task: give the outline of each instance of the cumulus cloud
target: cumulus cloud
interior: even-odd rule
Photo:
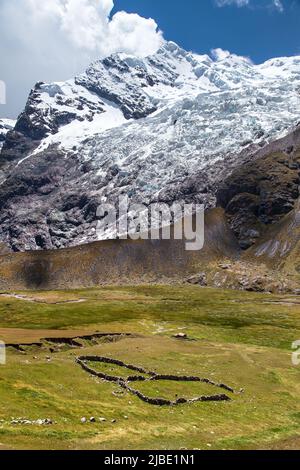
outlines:
[[[253,63],[249,57],[241,56],[239,56],[227,50],[225,50],[221,48],[216,48],[211,50],[211,54],[212,58],[216,61],[221,61],[225,60],[229,57],[235,58],[240,61],[242,60],[248,63],[248,64],[252,64]]]
[[[230,56],[231,54],[228,50],[224,50],[221,48],[215,48],[217,49],[212,49],[211,52],[212,56],[215,60],[220,61],[224,60]]]
[[[261,0],[257,3],[253,0],[215,0],[216,5],[220,7],[234,5],[238,7],[243,7],[247,6],[255,8],[255,7],[262,8],[274,8],[278,11],[282,13],[284,11],[284,7],[282,1],[280,0],[266,0],[266,1],[264,5],[262,5]]]
[[[84,70],[91,61],[108,55],[115,52],[124,52],[140,56],[145,56],[155,52],[163,41],[163,37],[155,21],[151,18],[147,19],[135,14],[129,14],[123,11],[118,12],[111,16],[114,5],[114,0],[0,0],[0,48],[1,64],[0,79],[5,81],[7,86],[7,106],[1,106],[0,111],[2,116],[7,115],[12,116],[19,112],[24,104],[28,92],[35,82],[40,81],[65,80]]]

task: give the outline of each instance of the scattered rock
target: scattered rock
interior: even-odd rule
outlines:
[[[221,263],[220,265],[219,263],[219,268],[223,269],[224,270],[228,270],[233,266],[229,263]]]
[[[240,285],[246,290],[250,292],[265,292],[266,288],[266,280],[260,277],[255,277],[257,278],[250,279],[246,278],[240,279]]]
[[[188,279],[187,280],[188,283],[194,285],[199,285],[202,287],[206,287],[207,285],[207,279],[206,274],[202,272],[203,273],[200,273],[191,277]]]
[[[30,419],[20,418],[12,418],[11,423],[9,424],[16,425],[33,425],[44,426],[48,426],[53,424],[53,422],[52,420],[47,418],[46,419],[28,420]]]
[[[115,390],[111,393],[115,396],[119,396],[124,395],[125,391],[124,393],[124,390]]]
[[[185,339],[189,338],[187,336],[187,334],[183,333],[179,333],[175,335],[174,334],[173,338],[178,339]]]

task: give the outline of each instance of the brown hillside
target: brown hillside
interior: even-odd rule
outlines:
[[[141,240],[137,241],[123,240],[103,241],[67,249],[52,251],[40,251],[21,253],[13,253],[1,256],[0,277],[0,289],[59,289],[96,286],[106,284],[116,284],[179,281],[199,272],[204,271],[208,263],[230,257],[234,258],[238,257],[239,251],[238,245],[227,223],[222,209],[213,209],[206,214],[205,227],[205,245],[203,250],[191,252],[185,250],[185,242],[170,240]]]

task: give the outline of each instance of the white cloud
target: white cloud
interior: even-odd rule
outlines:
[[[214,60],[218,61],[222,61],[230,57],[234,58],[240,61],[242,60],[250,64],[252,64],[251,58],[243,56],[239,56],[227,50],[225,50],[221,48],[211,49],[211,55]]]
[[[154,20],[144,18],[136,14],[129,14],[123,11],[110,16],[114,5],[114,0],[0,0],[0,50],[1,64],[0,79],[5,80],[8,91],[8,105],[0,109],[1,114],[13,115],[23,107],[25,98],[29,90],[35,82],[41,80],[48,81],[68,79],[84,69],[91,61],[108,55],[114,52],[124,52],[140,56],[144,56],[155,52],[163,42],[163,37]]]
[[[217,6],[221,7],[229,5],[235,5],[239,7],[241,7],[249,5],[249,0],[216,0],[216,2]]]
[[[225,59],[229,57],[231,54],[228,50],[224,50],[220,48],[215,48],[217,49],[212,49],[211,52],[212,55],[215,60],[220,61]]]
[[[280,12],[284,12],[284,7],[282,1],[280,0],[267,0],[266,3],[262,7],[261,2],[257,4],[252,0],[215,0],[216,5],[219,7],[234,5],[238,7],[243,7],[247,6],[255,8],[255,7],[260,8],[270,8],[270,7],[274,8]]]
[[[283,4],[282,4],[281,0],[273,0],[273,5],[279,12],[283,12],[284,10]]]
[[[118,51],[126,51],[143,56],[155,51],[159,46],[162,40],[162,34],[158,31],[156,22],[151,19],[146,19],[136,14],[129,14],[125,12],[118,12],[110,19],[110,14],[114,5],[114,0],[21,0],[1,0],[0,17],[1,30],[7,28],[11,37],[17,38],[20,43],[27,43],[34,38],[39,42],[39,47],[42,47],[50,42],[54,43],[58,41],[54,34],[58,34],[58,39],[64,38],[70,44],[79,49],[94,51],[103,56]],[[49,31],[53,33],[49,38]],[[146,36],[139,36],[142,32]],[[29,38],[25,37],[29,32]]]

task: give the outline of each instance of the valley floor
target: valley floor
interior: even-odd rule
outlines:
[[[0,339],[8,344],[6,365],[0,365],[0,449],[267,449],[300,449],[300,368],[292,365],[292,342],[300,339],[300,298],[296,296],[271,295],[199,288],[194,286],[126,286],[83,290],[46,292],[18,292],[15,296],[3,292],[0,296]],[[225,392],[232,400],[221,402],[203,402],[173,406],[156,406],[145,403],[118,385],[90,375],[76,363],[76,356],[106,356],[162,374],[203,376],[214,382],[223,382],[234,389],[235,393]],[[134,384],[134,388],[152,397],[174,400],[178,397],[192,398],[204,394],[220,393],[220,389],[209,384],[167,381],[142,381]],[[126,378],[127,371],[116,365],[99,364],[93,366],[101,372]],[[53,424],[42,424],[38,420],[50,419]],[[92,416],[96,422],[89,422]]]

